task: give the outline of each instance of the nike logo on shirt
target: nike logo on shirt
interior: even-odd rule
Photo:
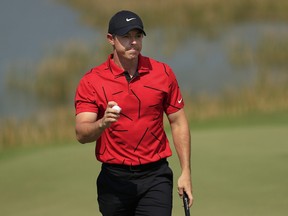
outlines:
[[[178,103],[181,103],[183,99],[182,97],[179,101],[178,99]]]

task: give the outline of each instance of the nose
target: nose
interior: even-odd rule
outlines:
[[[136,44],[137,42],[137,37],[133,36],[130,36],[131,45],[132,44]]]

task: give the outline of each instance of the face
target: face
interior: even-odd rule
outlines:
[[[111,45],[113,45],[114,48],[119,58],[124,58],[128,60],[136,59],[140,53],[142,49],[142,44],[143,34],[141,31],[137,30],[131,30],[126,34],[122,36],[117,35],[113,36],[110,34],[107,35],[108,40]]]

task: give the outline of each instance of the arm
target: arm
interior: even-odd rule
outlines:
[[[168,114],[168,118],[170,123],[172,134],[174,145],[177,152],[180,163],[180,164],[182,171],[181,175],[178,180],[178,192],[181,198],[183,195],[184,190],[187,194],[189,198],[189,206],[191,207],[193,203],[192,187],[191,172],[190,162],[191,154],[190,152],[191,148],[190,143],[191,139],[190,136],[190,132],[187,120],[183,109],[182,109],[177,112],[169,115]]]
[[[83,112],[76,115],[76,124],[75,128],[76,132],[76,137],[79,142],[83,144],[95,141],[99,138],[104,130],[109,127],[112,123],[117,121],[120,115],[120,112],[111,108],[115,105],[117,105],[117,103],[113,101],[112,101],[110,102],[109,102],[105,111],[103,118],[99,119],[97,119],[97,113],[89,112]]]

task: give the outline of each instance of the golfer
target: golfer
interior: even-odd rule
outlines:
[[[102,163],[101,171],[97,179],[97,188],[99,209],[103,216],[132,216],[136,215],[147,216],[170,216],[172,211],[173,174],[166,159],[172,155],[167,137],[164,130],[163,115],[165,113],[170,123],[173,140],[181,166],[181,174],[178,180],[178,193],[182,199],[184,191],[188,194],[190,208],[193,202],[190,163],[190,132],[183,108],[184,102],[175,76],[171,68],[166,64],[141,55],[143,37],[146,36],[142,21],[138,15],[130,11],[120,11],[110,19],[107,37],[108,43],[113,47],[113,51],[105,62],[87,72],[80,81],[76,91],[75,101],[76,115],[76,137],[80,143],[96,142],[95,154],[98,161]],[[119,107],[113,108],[116,104]]]

